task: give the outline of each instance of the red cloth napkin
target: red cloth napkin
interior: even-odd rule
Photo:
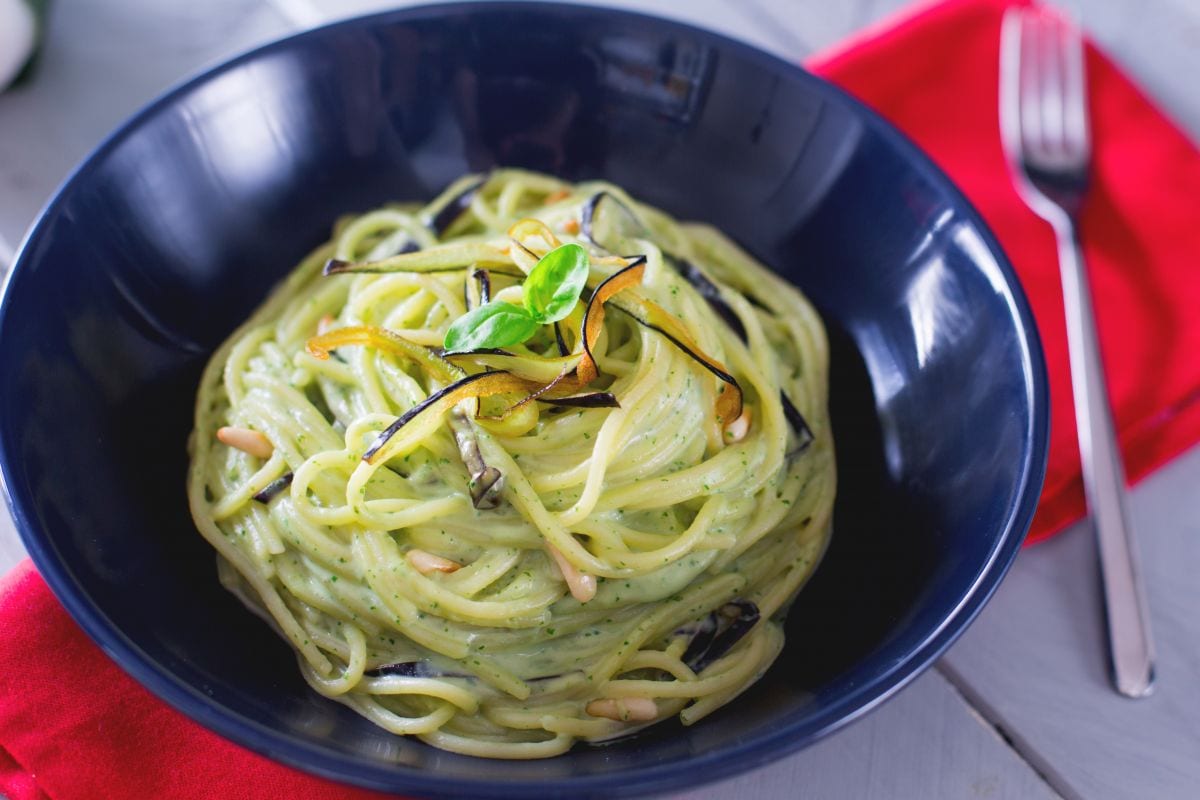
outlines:
[[[72,622],[27,562],[0,585],[0,790],[12,800],[215,800],[235,797],[241,800],[363,800],[383,795],[347,788],[283,767],[232,744],[174,712],[121,672]],[[1192,263],[1200,247],[1200,153],[1098,52],[1091,50],[1088,59],[1096,153],[1096,186],[1082,225],[1111,389],[1129,474],[1137,479],[1200,438],[1200,352],[1200,266]],[[998,33],[1004,0],[952,0],[911,13],[865,34],[843,49],[815,60],[814,69],[850,90],[910,135],[950,174],[987,218],[1015,264],[1033,307],[1046,351],[1052,391],[1052,443],[1046,487],[1031,538],[1044,537],[1079,517],[1083,509],[1059,281],[1051,231],[1025,208],[1012,189],[1001,154],[997,120]]]
[[[1080,225],[1109,389],[1128,476],[1138,480],[1200,439],[1200,151],[1096,49],[1089,46],[1086,63],[1094,137],[1094,184]],[[984,216],[1013,263],[1033,309],[1046,355],[1051,395],[1051,442],[1043,494],[1027,542],[1041,540],[1084,516],[1084,504],[1059,272],[1053,233],[1047,224],[1030,212],[1015,192],[1002,154],[998,118],[999,25],[1005,8],[1029,3],[1010,0],[953,0],[923,7],[871,29],[834,52],[814,58],[809,67],[848,90],[910,136],[952,178]]]
[[[27,560],[0,583],[0,792],[11,800],[396,800],[395,796],[354,789],[288,768],[231,743],[159,701],[116,666],[69,617]]]

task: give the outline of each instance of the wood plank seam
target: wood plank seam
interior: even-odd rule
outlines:
[[[1008,725],[994,707],[973,690],[969,682],[948,663],[940,659],[933,668],[942,676],[972,714],[985,727],[990,728],[1003,743],[1036,774],[1051,792],[1065,800],[1083,800],[1082,796],[1072,787],[1067,779],[1021,735]]]

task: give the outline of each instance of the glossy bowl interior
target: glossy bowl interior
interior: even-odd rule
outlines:
[[[754,766],[811,742],[868,710],[917,674],[963,630],[1002,578],[1027,528],[1043,477],[1047,423],[1044,369],[1028,310],[1002,254],[976,214],[938,171],[895,131],[842,93],[798,68],[719,36],[665,21],[591,8],[552,5],[472,4],[413,9],[353,20],[283,40],[217,67],[153,103],[98,148],[52,201],[22,249],[0,311],[0,455],[12,512],[38,567],[75,619],[132,675],[174,706],[235,741],[301,768],[363,786],[448,796],[633,794],[694,784]],[[303,685],[290,650],[217,585],[212,551],[195,532],[184,501],[185,447],[199,372],[211,351],[308,250],[327,237],[334,218],[390,200],[428,198],[463,171],[519,165],[577,179],[605,177],[678,216],[716,224],[801,287],[820,305],[833,341],[832,398],[841,487],[829,556],[792,608],[785,654],[754,690],[690,730],[669,722],[624,741],[539,762],[500,762],[461,757],[387,734]]]

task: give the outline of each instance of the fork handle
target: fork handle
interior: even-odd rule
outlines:
[[[1152,691],[1155,674],[1155,657],[1138,555],[1126,507],[1124,473],[1105,382],[1085,263],[1074,223],[1068,219],[1054,223],[1058,243],[1074,401],[1086,500],[1095,528],[1106,611],[1113,682],[1120,693],[1129,697],[1144,697]]]

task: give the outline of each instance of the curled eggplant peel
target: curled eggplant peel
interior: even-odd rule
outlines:
[[[585,308],[581,329],[581,337],[583,356],[575,370],[582,387],[588,384],[598,376],[598,368],[592,351],[601,331],[605,315],[605,303],[620,292],[642,282],[646,265],[646,258],[640,255],[633,262],[602,281],[595,289]]]
[[[441,382],[455,381],[464,376],[463,370],[435,354],[429,349],[413,342],[387,329],[376,326],[352,326],[333,330],[311,338],[306,343],[306,351],[317,359],[326,360],[335,348],[354,345],[371,347],[391,353],[416,363]]]
[[[472,271],[471,276],[479,283],[480,303],[482,305],[487,304],[491,298],[491,284],[489,270],[480,268]]]
[[[781,389],[780,397],[785,417],[795,432],[798,440],[795,448],[788,453],[789,457],[800,454],[811,445],[815,437],[810,427],[802,414],[786,394]]]
[[[537,377],[550,382],[539,386],[495,418],[502,419],[530,402],[541,399],[557,399],[577,394],[600,375],[592,350],[601,331],[605,314],[604,304],[618,293],[641,282],[646,264],[645,257],[640,257],[600,283],[593,292],[584,311],[580,339],[582,347],[580,353],[558,358],[540,358],[524,356],[494,350],[448,355],[448,359],[466,359],[485,366],[502,369],[511,374]],[[558,369],[557,375],[552,377],[547,373]]]
[[[761,617],[759,609],[753,601],[742,599],[735,599],[709,614],[698,626],[681,659],[686,664],[695,672],[699,673],[724,655],[758,623]]]
[[[540,401],[549,405],[563,407],[588,408],[619,408],[620,404],[615,396],[609,392],[596,392],[586,394],[555,398],[539,398]]]
[[[510,246],[522,252],[534,262],[555,248],[561,245],[562,241],[546,223],[536,218],[524,218],[513,224],[508,231]],[[597,250],[604,250],[604,254],[599,256],[593,255],[589,261],[595,266],[624,267],[639,256],[621,256],[597,246]],[[536,245],[536,239],[540,239],[545,246]]]
[[[324,276],[349,273],[382,273],[403,272],[432,273],[461,271],[471,266],[480,267],[498,267],[511,266],[512,260],[504,249],[480,242],[446,244],[420,251],[408,252],[377,260],[356,262],[334,259],[327,261],[323,269]]]
[[[470,206],[478,192],[487,182],[489,176],[483,176],[469,183],[457,194],[449,200],[433,215],[425,221],[426,227],[435,235],[440,238]]]
[[[418,363],[440,382],[448,384],[400,416],[378,436],[362,457],[372,465],[399,451],[403,445],[394,442],[396,436],[405,426],[425,413],[439,418],[464,400],[518,392],[524,396],[496,418],[503,419],[530,402],[566,400],[566,404],[606,407],[617,402],[608,392],[579,396],[580,392],[600,375],[593,349],[603,328],[606,303],[643,280],[647,259],[641,255],[599,283],[585,305],[579,338],[580,353],[550,359],[519,355],[500,350],[480,351],[442,356],[382,328],[366,326],[343,328],[309,339],[306,350],[316,358],[327,358],[332,349],[346,345],[366,345],[386,350]],[[716,412],[722,423],[737,419],[742,411],[742,389],[723,364],[705,355],[678,320],[655,303],[636,295],[616,305],[640,324],[665,336],[670,342],[726,384],[716,401]],[[557,241],[541,221],[532,220],[515,225],[509,234],[548,236]],[[450,360],[465,359],[495,371],[469,375]],[[473,474],[473,481],[489,476]]]
[[[713,311],[743,343],[748,342],[747,331],[737,314],[724,298],[719,287],[699,268],[685,259],[664,250],[664,259],[706,302]],[[584,201],[581,212],[580,232],[582,237],[593,246],[605,252],[613,251],[595,239],[595,215],[600,204],[605,201],[612,203],[629,219],[648,233],[648,229],[637,213],[618,197],[603,189]],[[798,442],[788,456],[796,455],[804,451],[815,438],[806,420],[784,391],[780,389],[780,396],[786,419],[797,436]],[[754,305],[763,308],[762,303],[751,295],[743,294]],[[727,422],[737,418],[722,415]],[[711,370],[710,365],[697,358],[702,363]]]
[[[539,258],[560,245],[561,241],[545,223],[535,218],[524,218],[512,225],[507,232],[512,243],[535,258]],[[539,253],[527,244],[528,240],[540,237],[547,246],[544,252]]]
[[[718,287],[699,268],[687,261],[664,253],[667,262],[671,264],[686,282],[692,285],[711,308],[743,343],[748,342],[748,336],[745,328],[735,311],[723,298]],[[806,420],[785,392],[781,389],[779,394],[786,419],[798,438],[797,446],[789,452],[789,456],[801,453],[810,445],[814,438],[812,431]],[[761,307],[761,303],[746,293],[746,299]]]
[[[461,459],[466,466],[470,475],[470,480],[468,486],[474,507],[478,509],[494,508],[499,505],[504,483],[504,475],[500,470],[487,464],[481,452],[475,430],[467,414],[461,406],[450,410],[449,422],[459,449]]]
[[[646,265],[645,256],[639,256],[631,263],[607,278],[596,287],[585,308],[580,339],[582,350],[572,373],[566,368],[549,385],[523,399],[506,411],[505,415],[525,404],[549,394],[549,398],[557,398],[580,391],[598,377],[599,369],[592,350],[600,334],[605,316],[605,304],[622,292],[641,283]],[[687,355],[728,385],[717,398],[716,410],[718,417],[724,422],[732,421],[742,414],[743,397],[741,387],[723,364],[707,356],[691,338],[678,319],[656,304],[636,295],[613,302],[615,306],[643,325],[661,334]],[[566,359],[537,359],[542,365],[561,365]],[[520,368],[520,357],[512,356],[514,371]]]
[[[607,190],[601,190],[590,197],[584,203],[581,209],[580,222],[580,235],[588,242],[597,248],[608,253],[615,252],[595,239],[594,232],[595,214],[601,202],[608,199],[619,208],[628,218],[632,220],[644,231],[649,231],[638,215],[624,202]]]
[[[565,371],[550,382],[537,388],[507,408],[501,414],[485,416],[481,418],[493,421],[503,421],[522,408],[534,401],[551,399],[554,395],[570,394],[577,389],[573,384],[576,375],[569,371]]]
[[[386,664],[365,671],[364,675],[368,677],[385,677],[390,676],[424,678],[473,678],[470,674],[443,671],[434,668],[425,661],[411,661]]]
[[[735,334],[744,343],[748,342],[747,331],[735,311],[724,299],[718,286],[705,275],[703,271],[687,260],[664,253],[665,259],[685,281],[695,289],[711,308]]]
[[[553,323],[553,328],[557,347],[560,356],[565,356],[569,355],[570,351],[564,339],[559,323],[557,321]]]
[[[699,268],[686,259],[664,250],[663,255],[665,262],[690,285],[694,288],[713,310],[744,344],[748,340],[746,330],[733,308],[725,301],[718,286]],[[593,195],[584,203],[581,214],[580,234],[594,246],[607,252],[613,251],[595,239],[594,221],[596,211],[602,201],[607,200],[614,205],[646,234],[651,233],[638,215],[618,197],[607,191],[600,191]]]
[[[465,310],[469,311],[487,304],[491,297],[491,284],[490,275],[487,269],[479,268],[471,271],[463,281],[463,298]],[[476,293],[473,297],[472,290],[473,286]]]
[[[440,670],[423,661],[410,661],[381,665],[372,669],[365,670],[364,675],[368,677],[385,677],[389,676],[406,677],[478,680],[477,676],[466,673]],[[559,678],[568,673],[537,676],[523,679],[527,682],[540,682]]]
[[[365,462],[372,464],[387,460],[394,453],[400,450],[402,443],[395,436],[412,421],[424,413],[439,418],[459,403],[465,400],[510,393],[535,391],[540,388],[526,380],[504,372],[486,372],[465,377],[435,392],[397,418],[388,428],[381,432],[362,457]]]
[[[743,393],[740,385],[723,364],[703,353],[677,318],[653,302],[639,297],[621,299],[613,305],[643,326],[659,333],[685,354],[726,384],[716,401],[716,410],[719,421],[726,425],[741,416],[743,405]]]
[[[293,473],[289,471],[280,477],[267,484],[264,488],[252,496],[254,500],[260,503],[267,504],[276,496],[290,485],[293,479]]]
[[[525,396],[506,411],[504,417],[521,406],[541,398],[566,398],[576,394],[598,377],[598,369],[590,349],[598,338],[604,319],[604,302],[622,290],[641,282],[646,260],[642,257],[603,281],[592,294],[584,314],[581,339],[584,349],[573,366],[567,366],[549,383],[534,381],[503,370],[465,376],[462,370],[428,350],[383,329],[364,327],[339,329],[310,340],[306,349],[317,358],[327,357],[331,348],[347,344],[365,344],[383,348],[429,365],[431,374],[443,381],[454,369],[456,379],[404,413],[379,435],[363,455],[363,461],[373,464],[386,460],[406,443],[395,438],[413,420],[426,414],[439,418],[463,400],[519,392]]]
[[[322,359],[328,358],[333,348],[348,345],[370,346],[405,358],[418,364],[440,382],[451,384],[447,389],[462,383],[466,375],[460,368],[444,360],[425,347],[415,344],[384,328],[369,326],[358,326],[333,330],[307,341],[306,350],[315,357]],[[465,411],[456,408],[451,414],[450,425],[464,463],[470,475],[469,489],[475,508],[492,508],[498,505],[503,485],[503,473],[485,462],[480,451],[476,434]],[[381,436],[363,458],[372,461],[369,457],[388,441]],[[479,394],[464,394],[458,401],[483,396]],[[444,389],[423,402],[427,402],[447,391]]]

